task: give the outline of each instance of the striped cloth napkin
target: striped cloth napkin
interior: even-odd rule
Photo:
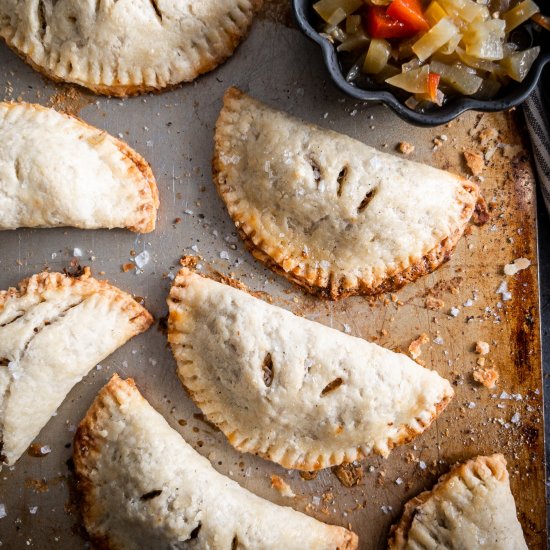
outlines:
[[[550,211],[550,71],[545,70],[542,75],[538,86],[526,101],[523,107],[533,149],[534,156],[541,187],[542,194],[548,210]]]

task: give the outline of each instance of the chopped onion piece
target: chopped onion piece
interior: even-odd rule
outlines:
[[[388,63],[380,72],[373,77],[374,81],[379,83],[384,82],[388,79],[396,75],[401,73],[401,70],[397,67]]]
[[[462,38],[462,34],[458,33],[453,37],[442,47],[439,50],[442,54],[447,55],[453,54],[456,50]]]
[[[517,27],[526,21],[535,14],[539,12],[540,10],[533,0],[525,0],[502,15],[502,19],[506,22],[506,32],[509,32]]]
[[[361,20],[361,15],[349,15],[346,20],[346,25],[345,32],[349,35],[354,34],[362,29]]]
[[[466,95],[472,95],[478,91],[483,81],[481,77],[471,73],[464,67],[457,64],[449,65],[436,61],[432,61],[430,64],[430,70],[440,75],[441,80],[453,88],[460,93]]]
[[[466,47],[466,53],[474,57],[489,60],[498,60],[503,58],[504,54],[503,45],[505,34],[505,21],[498,19],[494,19],[487,21],[475,21],[469,27],[463,38],[463,42]]]
[[[332,25],[337,25],[343,21],[346,17],[346,12],[341,8],[337,8],[330,16],[327,20],[328,23]]]
[[[461,47],[456,48],[456,52],[460,60],[466,65],[475,69],[478,69],[492,73],[496,72],[498,68],[497,64],[493,62],[481,59],[468,55]]]
[[[422,65],[418,58],[414,58],[409,61],[409,62],[402,64],[402,71],[403,73],[420,68]]]
[[[503,59],[500,64],[508,76],[519,82],[523,81],[540,52],[540,47],[537,46],[523,51],[517,52]]]
[[[490,16],[488,8],[482,4],[478,4],[472,0],[440,0],[443,7],[449,14],[454,15],[469,23],[477,19],[483,20],[487,20]]]
[[[447,17],[442,19],[419,39],[412,47],[413,51],[422,62],[450,40],[458,33],[458,29],[453,23],[451,18]]]
[[[369,43],[369,39],[363,29],[353,35],[349,35],[337,48],[337,51],[353,51],[358,49],[365,48]]]
[[[500,82],[492,78],[485,78],[482,83],[479,89],[473,96],[478,99],[486,100],[494,98],[500,90],[502,86]]]
[[[386,83],[395,86],[412,93],[428,93],[428,77],[430,70],[429,66],[427,65],[419,69],[413,70],[403,73],[401,73],[386,80]]]
[[[372,38],[363,66],[363,72],[370,74],[377,74],[382,70],[387,63],[391,52],[391,46],[388,41],[381,39]]]
[[[359,8],[363,4],[362,0],[320,0],[313,5],[316,12],[327,22],[333,24],[337,24],[345,19],[349,15],[350,15]],[[335,13],[339,11],[344,13],[342,18],[335,23],[334,21]]]

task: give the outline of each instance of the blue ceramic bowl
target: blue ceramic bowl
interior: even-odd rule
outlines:
[[[486,112],[507,110],[520,104],[529,96],[539,79],[544,66],[550,59],[550,32],[536,29],[534,23],[527,23],[521,27],[521,40],[525,47],[540,45],[541,52],[524,81],[520,83],[514,82],[503,88],[496,98],[489,100],[484,100],[467,97],[454,97],[440,107],[435,107],[428,112],[416,111],[406,106],[402,98],[388,90],[361,88],[347,81],[335,48],[331,42],[321,36],[315,28],[318,18],[312,7],[314,0],[293,0],[293,10],[296,23],[304,34],[320,46],[329,73],[335,85],[347,95],[363,101],[375,101],[384,103],[407,122],[421,126],[435,126],[445,124],[467,110],[473,110]],[[548,14],[550,10],[547,0],[539,0],[542,12]]]

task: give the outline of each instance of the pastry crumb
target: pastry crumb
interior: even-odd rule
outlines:
[[[463,154],[467,165],[473,175],[476,176],[480,175],[484,168],[485,164],[483,156],[479,153],[471,150],[466,150]]]
[[[522,270],[528,268],[531,264],[530,260],[526,258],[519,258],[513,261],[515,262],[509,264],[504,265],[504,273],[508,276],[512,276]]]
[[[488,354],[490,350],[490,346],[487,342],[481,341],[477,341],[475,347],[475,352],[478,354],[482,355],[486,355]]]
[[[317,478],[318,475],[318,471],[300,471],[299,474],[301,478],[307,481],[313,480]]]
[[[404,155],[409,155],[413,153],[415,149],[415,146],[405,141],[398,143],[397,150]]]
[[[271,475],[271,484],[272,488],[276,489],[282,496],[290,498],[294,498],[296,496],[289,485],[279,476],[275,475]]]
[[[422,333],[418,338],[412,341],[408,348],[410,354],[413,359],[417,359],[422,354],[421,346],[429,342],[429,338],[426,333]]]
[[[495,388],[498,380],[499,376],[498,372],[494,369],[474,369],[473,376],[474,380],[489,389]]]
[[[353,463],[345,463],[340,465],[332,467],[332,471],[338,479],[342,485],[348,488],[358,485],[362,481],[363,477],[363,470],[360,466]]]
[[[433,310],[437,310],[441,309],[445,306],[445,302],[442,299],[436,298],[432,296],[427,296],[425,300],[425,305],[426,309]]]

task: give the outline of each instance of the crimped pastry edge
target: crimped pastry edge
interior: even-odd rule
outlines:
[[[128,144],[105,131],[89,124],[77,116],[33,103],[23,102],[1,102],[0,104],[9,109],[22,107],[31,110],[47,112],[53,111],[57,114],[70,120],[90,131],[100,134],[110,141],[120,152],[124,160],[130,163],[128,178],[138,186],[141,199],[141,204],[139,209],[142,213],[142,217],[138,223],[126,228],[137,233],[148,233],[155,230],[158,209],[160,204],[157,184],[151,166],[138,152],[131,148]]]
[[[127,311],[137,334],[148,329],[153,322],[153,317],[145,308],[138,303],[127,293],[105,281],[101,281],[92,277],[90,267],[85,267],[82,275],[74,277],[57,272],[51,272],[45,271],[34,275],[19,282],[18,287],[11,287],[6,290],[0,290],[0,309],[1,311],[9,300],[21,298],[28,294],[41,294],[48,291],[53,291],[63,288],[80,287],[83,293],[90,294],[98,292],[107,291],[114,294],[113,301],[122,302],[122,310]]]
[[[101,389],[84,417],[79,424],[74,438],[73,453],[73,459],[75,467],[76,483],[80,498],[82,518],[87,532],[95,548],[99,550],[122,550],[111,541],[108,535],[99,535],[93,530],[100,513],[93,511],[96,507],[94,499],[94,485],[91,477],[97,463],[103,444],[101,433],[101,427],[109,418],[113,402],[121,404],[136,393],[143,399],[137,389],[133,379],[123,380],[115,373],[106,385]]]
[[[250,0],[252,4],[250,17],[247,25],[240,29],[241,33],[227,33],[231,41],[230,46],[227,51],[201,64],[194,77],[178,82],[155,86],[138,83],[126,84],[103,85],[90,83],[78,80],[70,80],[56,75],[54,71],[40,65],[33,60],[29,54],[13,44],[7,36],[0,36],[9,48],[37,72],[55,82],[73,84],[86,89],[97,95],[125,98],[148,93],[160,93],[174,89],[182,85],[193,81],[200,76],[211,71],[231,57],[242,41],[246,38],[255,17],[263,5],[263,0]],[[13,35],[13,28],[9,27]]]
[[[253,220],[238,219],[235,207],[237,203],[229,200],[228,195],[233,191],[225,179],[225,164],[221,159],[223,151],[223,130],[229,122],[230,102],[248,96],[236,87],[231,87],[224,93],[223,106],[217,121],[214,142],[214,155],[212,163],[213,179],[220,195],[245,245],[255,258],[280,275],[300,286],[309,293],[333,300],[339,299],[353,295],[375,295],[385,292],[397,290],[406,284],[432,272],[449,260],[473,213],[479,194],[478,185],[460,177],[462,185],[461,189],[472,198],[471,202],[464,204],[459,227],[423,256],[420,260],[405,263],[382,276],[375,276],[373,281],[345,275],[339,275],[330,267],[316,267],[307,260],[289,257],[287,252],[277,244],[270,244],[270,235],[261,235]],[[284,257],[279,262],[276,257]]]
[[[464,477],[465,472],[488,468],[494,477],[499,481],[506,481],[509,477],[506,466],[508,466],[503,454],[497,453],[489,456],[478,456],[457,465],[451,469],[448,473],[441,476],[435,486],[430,490],[424,491],[415,497],[406,502],[401,519],[391,527],[388,542],[388,550],[404,550],[407,544],[408,534],[413,522],[415,514],[421,506],[433,496],[437,496],[452,479],[458,477]]]
[[[424,432],[439,416],[454,397],[454,392],[450,386],[448,392],[439,403],[434,404],[434,409],[428,419],[416,418],[414,424],[403,425],[395,438],[387,440],[387,454],[375,448],[367,454],[361,446],[343,449],[338,453],[327,455],[320,454],[314,459],[298,461],[291,459],[292,454],[290,450],[270,447],[264,453],[257,444],[260,442],[251,439],[224,420],[216,421],[212,419],[211,414],[223,419],[224,414],[218,414],[209,407],[210,402],[206,391],[193,390],[188,386],[179,366],[181,360],[187,368],[194,363],[186,354],[185,349],[177,344],[170,343],[173,354],[178,364],[177,375],[188,394],[196,405],[204,412],[206,417],[224,433],[231,445],[241,452],[248,452],[277,463],[288,469],[293,469],[305,471],[314,471],[338,465],[344,463],[363,459],[372,454],[388,455],[390,450],[400,445],[406,444]],[[185,259],[181,263],[185,266],[179,271],[172,285],[167,302],[176,304],[181,301],[177,293],[186,287],[185,282],[180,283],[180,278],[186,279],[191,273],[207,279],[204,274],[193,271],[193,263]],[[229,284],[227,280],[221,280],[222,283],[250,294],[243,283]],[[169,315],[168,328],[169,340],[172,330]]]
[[[95,504],[93,494],[94,485],[90,475],[94,470],[103,445],[101,434],[102,425],[109,419],[111,407],[121,405],[133,398],[145,400],[137,388],[133,379],[123,380],[115,373],[109,381],[100,391],[77,428],[74,440],[73,457],[77,482],[77,487],[81,496],[82,514],[86,529],[95,547],[99,550],[121,550],[108,536],[98,535],[93,529],[98,514],[94,512]],[[358,543],[358,538],[355,533],[345,528],[324,524],[328,527],[334,527],[334,541],[336,545],[335,550],[356,550]]]

